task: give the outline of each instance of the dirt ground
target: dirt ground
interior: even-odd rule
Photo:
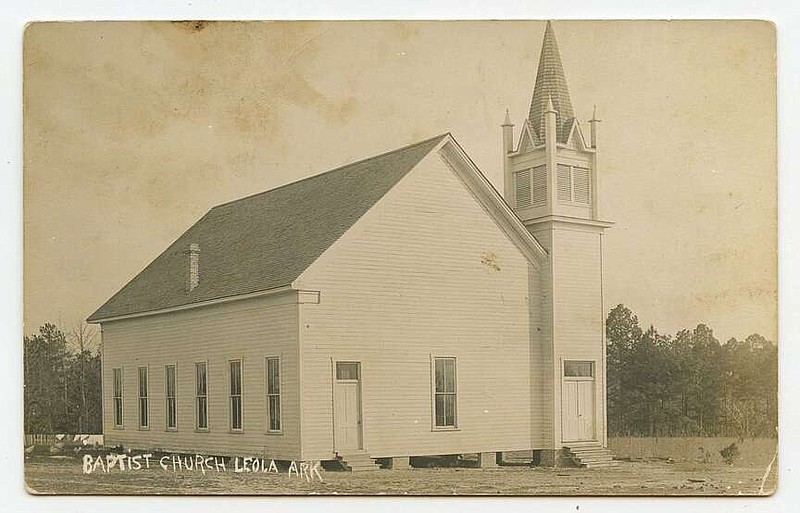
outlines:
[[[488,469],[472,468],[429,468],[398,470],[382,470],[358,473],[321,471],[323,481],[309,481],[296,475],[261,473],[208,472],[164,470],[157,465],[147,469],[122,471],[116,468],[107,473],[99,472],[83,475],[81,458],[64,456],[54,457],[42,456],[31,458],[25,463],[26,481],[29,492],[39,494],[102,494],[203,495],[297,495],[317,494],[326,495],[547,495],[554,496],[601,495],[758,495],[765,468],[742,467],[712,464],[660,461],[620,461],[618,467],[607,469],[553,469],[513,466]],[[773,493],[777,483],[777,462],[765,483],[765,494]]]

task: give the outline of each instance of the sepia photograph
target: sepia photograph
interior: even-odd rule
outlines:
[[[529,20],[457,21],[44,21],[27,24],[22,45],[22,140],[23,304],[22,362],[24,443],[19,444],[27,493],[37,495],[768,496],[778,491],[778,166],[776,25],[761,20]]]

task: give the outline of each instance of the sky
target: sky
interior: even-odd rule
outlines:
[[[498,190],[502,190],[500,127],[507,108],[518,130],[529,109],[544,26],[542,21],[430,22],[70,23],[29,25],[24,37],[24,133],[23,218],[24,239],[24,331],[30,334],[46,321],[69,326],[89,315],[214,205],[268,189],[449,130]],[[706,322],[721,341],[756,333],[777,340],[777,215],[775,37],[771,24],[745,21],[557,22],[553,22],[574,108],[586,134],[594,104],[600,119],[599,138],[601,218],[616,222],[604,235],[605,296],[608,309],[621,302],[636,312],[642,324],[668,334]]]

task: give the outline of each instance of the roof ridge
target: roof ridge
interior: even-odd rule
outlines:
[[[433,137],[430,137],[424,140],[415,142],[402,147],[387,151],[379,154],[364,158],[341,165],[323,172],[312,175],[265,190],[215,205],[210,210],[225,206],[279,190],[294,185],[326,175],[343,169],[348,167],[391,155],[397,153],[443,138],[452,133],[448,131]]]

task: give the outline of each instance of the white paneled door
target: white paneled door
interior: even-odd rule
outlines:
[[[340,454],[362,449],[362,440],[361,391],[360,364],[356,362],[336,362],[336,377],[334,385],[334,403],[335,441],[336,445],[335,450]]]
[[[588,441],[596,439],[595,426],[595,382],[593,365],[586,366],[587,372],[581,372],[581,368],[576,366],[568,367],[565,363],[565,370],[562,387],[562,438],[564,442],[573,441]]]

